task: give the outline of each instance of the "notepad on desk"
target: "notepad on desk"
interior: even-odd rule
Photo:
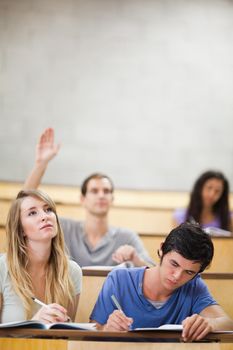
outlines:
[[[135,328],[130,331],[181,331],[183,330],[183,326],[179,324],[165,324],[158,327],[151,327],[139,328]]]
[[[74,323],[70,322],[62,323],[62,322],[47,324],[38,321],[30,320],[29,321],[9,322],[0,324],[0,329],[3,328],[20,328],[41,329],[59,329],[80,330],[88,330],[92,331],[96,330],[96,324],[94,323]]]
[[[222,229],[214,227],[208,227],[203,230],[211,236],[222,237],[230,237],[232,236],[232,232]]]

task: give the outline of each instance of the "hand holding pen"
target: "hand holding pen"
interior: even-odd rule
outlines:
[[[104,330],[109,331],[128,331],[130,328],[133,322],[133,319],[129,317],[126,316],[121,307],[119,303],[114,295],[112,295],[111,298],[113,302],[117,309],[111,314],[110,314],[106,324],[104,327]]]
[[[54,303],[50,304],[46,304],[37,299],[33,297],[32,296],[32,300],[36,303],[40,305],[41,305],[41,307],[38,311],[32,318],[32,320],[38,320],[45,323],[70,322],[70,319],[67,314],[67,310],[65,308],[58,304]]]

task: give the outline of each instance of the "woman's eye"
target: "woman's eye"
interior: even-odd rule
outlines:
[[[38,213],[34,210],[29,212],[29,216],[37,215],[35,214]]]
[[[49,207],[45,209],[45,212],[49,212],[47,213],[53,212],[52,208]]]

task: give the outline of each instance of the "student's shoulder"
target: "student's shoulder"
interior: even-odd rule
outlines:
[[[194,278],[184,285],[185,286],[189,289],[196,290],[206,289],[206,284],[202,278],[201,274],[199,274],[201,273],[197,274]]]
[[[83,222],[76,220],[68,218],[60,217],[62,218],[59,218],[60,223],[65,235],[68,233],[69,234],[81,234],[83,231]]]
[[[115,279],[129,278],[133,278],[142,274],[144,274],[145,268],[146,267],[135,267],[131,268],[117,267],[113,269],[108,275],[110,278]]]
[[[59,217],[59,220],[62,225],[70,225],[79,226],[81,225],[81,221],[80,221],[73,219],[65,217]]]
[[[81,275],[82,275],[82,270],[80,266],[73,260],[68,260],[68,262],[71,273],[77,273]]]
[[[0,273],[1,279],[7,278],[8,273],[8,269],[7,264],[6,254],[1,254],[0,257]]]
[[[1,266],[6,266],[7,265],[6,258],[6,254],[0,254],[0,266],[3,267]]]

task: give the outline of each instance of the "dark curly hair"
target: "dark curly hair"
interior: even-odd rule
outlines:
[[[162,245],[161,249],[162,253],[161,260],[162,261],[164,255],[174,250],[185,258],[193,261],[201,263],[200,272],[204,272],[205,268],[209,266],[212,260],[214,252],[214,248],[213,243],[209,235],[197,224],[193,224],[186,222],[173,229],[168,235]]]

